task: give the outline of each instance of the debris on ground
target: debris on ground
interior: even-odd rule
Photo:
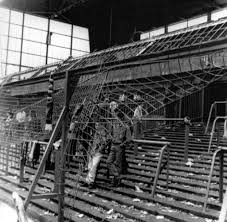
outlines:
[[[135,191],[139,193],[143,193],[143,192],[140,188],[139,186],[135,185]]]

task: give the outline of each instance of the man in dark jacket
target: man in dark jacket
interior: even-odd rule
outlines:
[[[109,155],[107,161],[107,168],[108,166],[110,172],[113,176],[113,178],[111,182],[111,185],[115,187],[119,185],[120,183],[121,175],[124,173],[126,164],[125,151],[126,146],[131,140],[131,132],[129,126],[126,124],[124,115],[119,108],[115,111],[116,113],[116,118],[113,122],[112,127],[112,144]]]

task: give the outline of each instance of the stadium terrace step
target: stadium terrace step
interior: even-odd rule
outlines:
[[[208,201],[207,211],[203,212],[202,207],[205,197],[206,188],[211,161],[212,154],[206,153],[209,141],[209,135],[204,135],[202,127],[194,126],[190,128],[189,157],[191,160],[192,164],[188,165],[183,161],[184,145],[184,127],[180,126],[173,131],[163,129],[158,132],[147,131],[144,138],[158,141],[161,137],[165,137],[165,141],[171,141],[170,154],[169,180],[168,189],[166,189],[166,169],[164,168],[160,174],[155,196],[151,197],[151,188],[149,185],[151,178],[154,177],[158,159],[157,146],[149,146],[142,144],[137,156],[134,155],[133,149],[127,149],[126,154],[129,165],[128,174],[122,178],[122,184],[120,188],[112,188],[108,185],[109,181],[106,177],[106,154],[102,160],[98,174],[96,189],[91,190],[77,185],[77,177],[79,162],[74,159],[70,164],[70,169],[66,174],[66,219],[70,219],[71,215],[75,215],[74,219],[79,222],[92,220],[97,221],[156,221],[169,222],[167,221],[191,222],[195,221],[204,222],[217,220],[221,206],[218,200],[218,188],[219,184],[218,175],[218,164],[215,165],[211,189]],[[34,177],[36,170],[26,166],[25,178],[29,181],[19,185],[14,176],[19,174],[19,168],[15,166],[10,168],[10,176],[0,176],[0,192],[10,193],[14,190],[18,191],[22,198],[26,198],[30,184]],[[44,213],[48,211],[47,216],[56,217],[57,211],[57,200],[32,200],[31,208],[36,207],[44,211]],[[35,191],[36,194],[49,191],[53,188],[54,180],[54,173],[48,170],[41,178]],[[227,186],[227,164],[224,164],[224,186]],[[13,159],[18,156],[12,152],[9,152]],[[136,186],[139,187],[140,192],[136,192]]]

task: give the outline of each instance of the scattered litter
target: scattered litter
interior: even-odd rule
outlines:
[[[109,201],[105,200],[102,200],[103,203],[107,203]]]
[[[146,211],[141,211],[142,214],[147,215],[149,213]]]
[[[141,150],[143,148],[140,146],[138,146],[138,149]]]
[[[193,136],[193,133],[189,133],[189,136]]]
[[[213,222],[213,220],[211,219],[206,218],[205,221],[208,222]]]
[[[164,216],[159,215],[155,217],[157,218],[155,219],[164,219]]]
[[[123,216],[121,214],[117,213],[110,215],[105,218],[107,219],[111,219],[115,220],[119,218],[123,218]]]
[[[84,216],[84,214],[79,214],[78,216],[79,218],[83,218]]]
[[[185,165],[191,167],[194,163],[193,164],[193,159],[189,158],[188,160],[189,161],[185,163]]]
[[[46,187],[39,187],[40,190],[44,192],[50,192],[50,189]]]
[[[166,137],[161,137],[162,140],[166,140]]]
[[[140,202],[140,199],[136,198],[132,200],[134,201],[132,202]]]
[[[140,188],[139,186],[135,185],[135,191],[139,193],[143,193],[143,192]]]
[[[154,206],[155,204],[149,202],[149,203],[144,204],[147,206]]]
[[[114,211],[114,209],[109,209],[111,210],[107,211],[108,216],[109,215],[113,213]]]
[[[53,216],[55,214],[50,212],[51,211],[46,211],[45,210],[44,215]]]
[[[201,142],[201,139],[197,138],[196,141]]]

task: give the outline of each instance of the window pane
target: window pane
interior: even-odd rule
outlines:
[[[52,58],[48,58],[48,62],[47,63],[49,64],[59,62],[62,60]]]
[[[8,32],[9,24],[5,22],[1,22],[0,20],[0,35],[8,35]]]
[[[9,40],[9,49],[12,50],[16,51],[20,51],[21,47],[21,39],[18,39],[10,37]]]
[[[83,39],[89,40],[89,33],[87,28],[77,26],[73,26],[73,37],[77,37]]]
[[[8,37],[6,36],[0,36],[0,49],[7,49],[7,47]]]
[[[140,36],[140,38],[141,40],[146,39],[148,39],[150,37],[150,33],[148,32],[144,33],[143,32]]]
[[[65,59],[70,56],[70,49],[68,49],[52,46],[50,44],[49,48],[48,57],[50,57],[60,59]]]
[[[6,63],[6,50],[0,50],[0,63]]]
[[[151,31],[150,33],[150,37],[153,37],[164,34],[165,32],[165,28],[163,27],[164,28],[159,28]]]
[[[6,76],[5,75],[6,64],[2,63],[0,65],[0,77]]]
[[[66,35],[71,36],[71,25],[66,23],[56,21],[52,20],[50,20],[50,32],[53,32]]]
[[[206,15],[202,16],[196,18],[193,18],[188,20],[188,25],[189,27],[197,25],[204,23],[206,23],[208,19],[208,16]]]
[[[11,10],[11,13],[10,22],[15,24],[22,25],[23,19],[23,13]]]
[[[185,22],[182,22],[171,25],[168,26],[168,32],[171,32],[182,29],[187,28],[187,21],[183,21]]]
[[[7,56],[8,60],[8,63],[15,64],[19,65],[20,63],[20,53],[18,52],[8,51],[8,58]]]
[[[87,52],[91,52],[90,51],[89,41],[79,39],[73,38],[73,47],[71,48]]]
[[[24,52],[22,55],[22,65],[24,66],[28,66],[33,67],[45,65],[45,57],[38,56],[26,54]]]
[[[19,66],[11,65],[7,65],[6,69],[7,67],[7,74],[11,74],[17,72],[19,72]]]
[[[72,50],[72,55],[73,57],[77,57],[81,56],[86,55],[89,53],[80,51],[74,50]]]
[[[66,36],[53,33],[52,32],[51,39],[51,45],[61,46],[63,47],[70,48],[71,41],[71,37]]]
[[[25,18],[24,25],[30,27],[39,29],[47,31],[48,25],[48,19],[37,16],[29,15],[30,14],[25,14]]]
[[[8,22],[9,20],[9,9],[1,8],[0,9],[0,19],[1,21],[5,21]]]
[[[45,43],[46,43],[47,33],[47,32],[39,30],[35,30],[35,29],[25,27],[24,30],[24,39],[29,40]]]
[[[10,24],[10,36],[20,38],[22,37],[22,26]]]
[[[25,67],[21,67],[21,71],[24,71],[29,69],[31,68]]]
[[[216,11],[211,13],[211,20],[215,21],[220,19],[221,18],[227,17],[227,8],[224,8],[224,9]]]
[[[24,40],[23,43],[23,47],[22,51],[24,52],[33,54],[38,55],[46,56],[46,46],[45,44],[33,42]]]

